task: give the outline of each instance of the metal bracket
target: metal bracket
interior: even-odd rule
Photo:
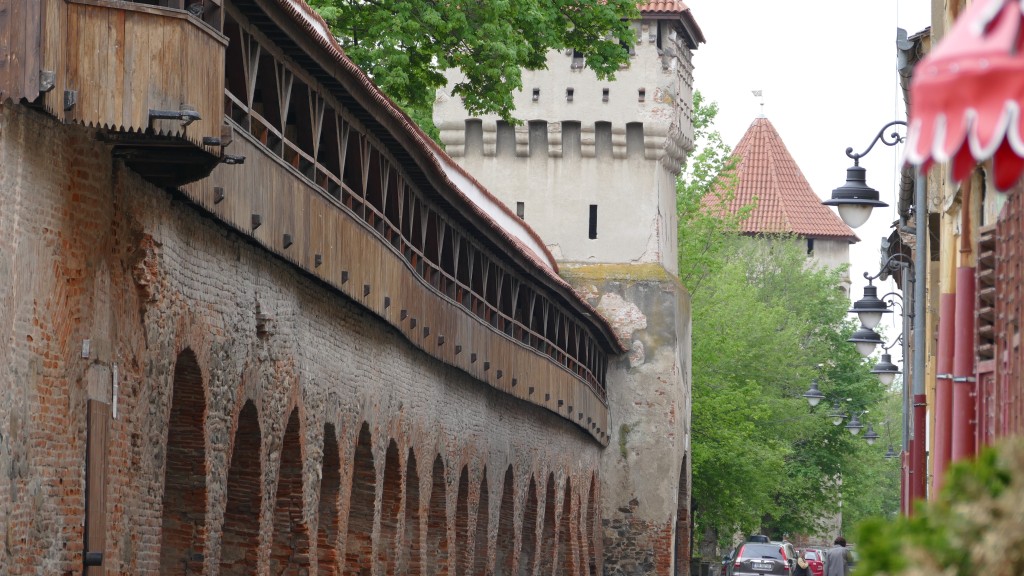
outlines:
[[[56,75],[54,71],[46,70],[40,70],[39,75],[39,92],[46,93],[54,89],[55,85],[55,79]]]
[[[223,163],[229,165],[236,165],[243,164],[246,158],[245,156],[235,155],[225,155],[221,158]]]
[[[73,90],[65,90],[64,93],[63,106],[64,104],[64,111],[70,111],[77,103],[77,91]]]
[[[970,377],[964,376],[966,377],[954,377],[953,380],[954,383],[973,383],[977,381],[974,377]]]
[[[193,122],[201,119],[200,114],[190,106],[184,105],[178,110],[163,110],[149,109],[149,119],[151,123],[155,120],[179,120],[184,128]]]

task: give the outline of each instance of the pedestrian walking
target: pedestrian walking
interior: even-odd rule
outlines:
[[[848,576],[849,572],[849,552],[846,546],[846,540],[841,535],[834,540],[834,546],[825,552],[824,576]]]
[[[808,563],[804,558],[803,552],[799,551],[797,555],[796,563],[793,574],[792,576],[813,576]]]

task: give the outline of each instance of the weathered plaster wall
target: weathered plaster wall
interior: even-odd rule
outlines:
[[[689,295],[679,281],[657,265],[631,266],[563,266],[562,274],[611,321],[621,339],[630,344],[631,353],[609,369],[609,404],[614,442],[603,452],[601,461],[605,570],[607,575],[658,574],[687,574],[689,555],[690,468],[688,458],[690,443],[691,336]],[[687,533],[680,535],[677,530],[680,517]]]
[[[108,422],[105,567],[107,575],[168,573],[160,552],[166,518],[165,475],[170,452],[199,471],[198,534],[186,562],[210,574],[225,573],[242,554],[226,558],[223,535],[234,470],[247,461],[257,501],[248,522],[258,540],[246,573],[280,573],[283,561],[315,574],[319,562],[348,557],[345,574],[418,573],[457,562],[471,573],[559,572],[569,574],[595,573],[601,566],[600,540],[594,541],[595,501],[601,494],[600,447],[569,422],[502,394],[423,354],[371,314],[238,237],[173,194],[153,188],[115,160],[91,130],[61,124],[11,102],[0,104],[0,297],[0,499],[0,574],[77,574],[82,570],[87,402],[112,403],[113,371],[118,373],[118,417]],[[168,432],[168,422],[187,430],[185,418],[199,412],[197,444],[188,444]],[[352,491],[359,479],[370,479],[370,492]],[[281,556],[282,526],[289,526],[286,549]],[[364,533],[354,532],[356,508]],[[367,540],[365,551],[345,543]],[[237,450],[249,444],[257,454]]]

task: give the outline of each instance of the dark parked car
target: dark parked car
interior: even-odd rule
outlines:
[[[735,547],[723,556],[721,569],[720,576],[730,576],[732,568],[732,562],[737,554],[739,547]]]
[[[782,543],[763,543],[747,542],[740,546],[738,552],[733,559],[727,575],[732,576],[791,576],[791,559],[787,558]]]

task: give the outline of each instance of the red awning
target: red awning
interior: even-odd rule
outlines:
[[[975,0],[957,20],[945,38],[916,66],[910,89],[910,116],[905,159],[910,163],[927,168],[933,162],[951,162],[953,180],[959,181],[968,175],[975,164],[993,158],[994,181],[998,189],[1005,190],[1017,182],[1024,167],[1024,119],[1021,113],[1024,97],[1024,37],[1022,31],[1024,0]]]

